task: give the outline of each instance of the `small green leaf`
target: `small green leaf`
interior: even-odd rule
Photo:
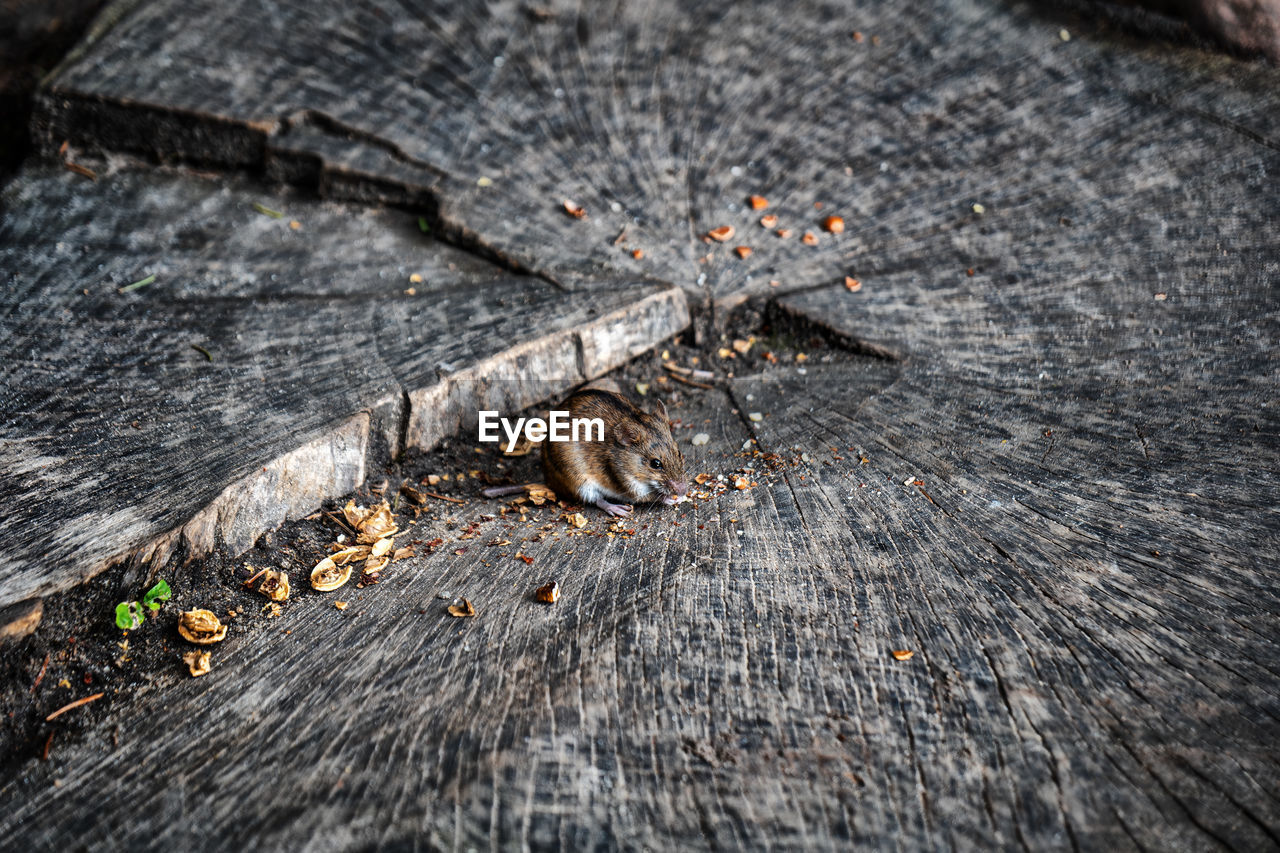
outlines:
[[[134,629],[142,625],[144,617],[144,613],[138,601],[120,602],[115,609],[115,620],[118,627],[124,630]]]
[[[170,587],[165,580],[162,579],[144,594],[142,601],[153,610],[158,609],[160,602],[169,600],[172,594]]]
[[[430,233],[430,225],[425,217],[418,217],[418,227],[422,233]]]
[[[253,208],[259,213],[274,219],[279,219],[284,217],[284,213],[267,207],[259,203],[253,203]]]

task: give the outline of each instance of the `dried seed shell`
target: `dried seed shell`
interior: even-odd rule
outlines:
[[[225,639],[227,628],[212,611],[204,609],[196,609],[182,613],[179,620],[178,629],[179,634],[187,641],[200,645],[207,645],[219,642]]]
[[[586,217],[587,213],[585,208],[568,199],[564,199],[562,203],[566,213],[576,219],[582,219]]]
[[[772,228],[777,225],[778,217],[773,214],[767,214],[758,221],[760,225],[765,228]]]
[[[211,669],[211,652],[207,651],[197,651],[193,650],[183,654],[182,659],[188,665],[191,676],[196,677],[207,674]]]
[[[448,613],[452,616],[460,618],[467,617],[474,617],[476,612],[471,602],[467,598],[462,598],[459,602],[451,605],[447,609]]]
[[[331,557],[326,557],[318,563],[311,573],[310,581],[313,588],[319,591],[325,592],[335,590],[342,586],[349,580],[351,573],[350,563],[338,566]]]
[[[288,576],[285,572],[267,569],[257,591],[274,601],[284,601],[288,599],[290,591],[290,584]]]
[[[357,541],[363,544],[372,544],[381,539],[393,535],[399,531],[387,501],[383,500],[357,527],[358,533]]]
[[[374,559],[382,557],[390,552],[394,545],[394,538],[388,537],[380,540],[372,545],[370,552],[370,562]]]
[[[736,232],[732,225],[725,225],[710,230],[707,234],[708,237],[718,242],[724,242],[732,238]]]
[[[891,653],[895,660],[903,661],[911,659],[915,653],[911,650],[893,650]]]

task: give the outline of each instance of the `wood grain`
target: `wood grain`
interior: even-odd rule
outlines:
[[[0,467],[6,511],[0,528],[14,545],[0,573],[0,605],[58,591],[126,558],[161,564],[179,547],[190,557],[223,545],[233,554],[249,548],[260,534],[362,484],[367,470],[411,447],[428,448],[469,421],[482,403],[522,408],[611,368],[688,325],[688,312],[678,290],[622,280],[589,296],[573,296],[542,280],[514,275],[420,234],[415,217],[390,211],[375,212],[251,188],[126,170],[91,182],[57,170],[26,173],[7,190],[0,250],[10,308],[0,322],[0,356],[10,368],[3,394]],[[120,289],[151,274],[156,281],[132,292]],[[449,410],[424,405],[444,395],[456,404]],[[256,210],[253,204],[287,215],[277,220]]]
[[[1135,44],[1078,20],[1048,18],[1041,7],[980,2],[879,5],[851,12],[814,1],[781,11],[768,3],[699,4],[671,2],[577,5],[469,4],[394,3],[286,5],[158,0],[140,4],[55,75],[38,108],[37,135],[50,152],[69,136],[92,145],[253,168],[342,197],[416,204],[436,211],[446,235],[577,288],[610,270],[678,283],[717,321],[749,295],[835,283],[863,268],[898,268],[947,240],[994,227],[1021,235],[1015,216],[1033,202],[1069,214],[1124,185],[1086,170],[1109,166],[1094,145],[1114,146],[1117,137],[1142,141],[1153,177],[1169,152],[1200,153],[1201,132],[1225,127],[1263,146],[1280,147],[1280,71],[1192,50]],[[789,240],[760,227],[744,199],[763,194]],[[999,224],[977,223],[970,208],[976,202],[1012,215]],[[729,244],[703,244],[702,234],[727,223],[739,233]],[[821,220],[840,213],[849,227],[839,236],[821,232]],[[566,197],[587,208],[587,219],[573,220],[560,206]],[[1196,158],[1210,172],[1231,168],[1218,158]],[[744,261],[731,250],[741,243],[756,250]],[[798,241],[805,230],[819,236],[816,248]]]

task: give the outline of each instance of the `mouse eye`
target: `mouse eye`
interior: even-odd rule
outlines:
[[[656,470],[660,470],[663,466],[661,460],[657,458],[650,458],[649,463],[650,467]]]

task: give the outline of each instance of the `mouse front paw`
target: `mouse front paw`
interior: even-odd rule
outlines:
[[[611,516],[618,517],[627,517],[631,515],[633,507],[629,505],[611,503],[603,498],[596,500],[595,505]]]

